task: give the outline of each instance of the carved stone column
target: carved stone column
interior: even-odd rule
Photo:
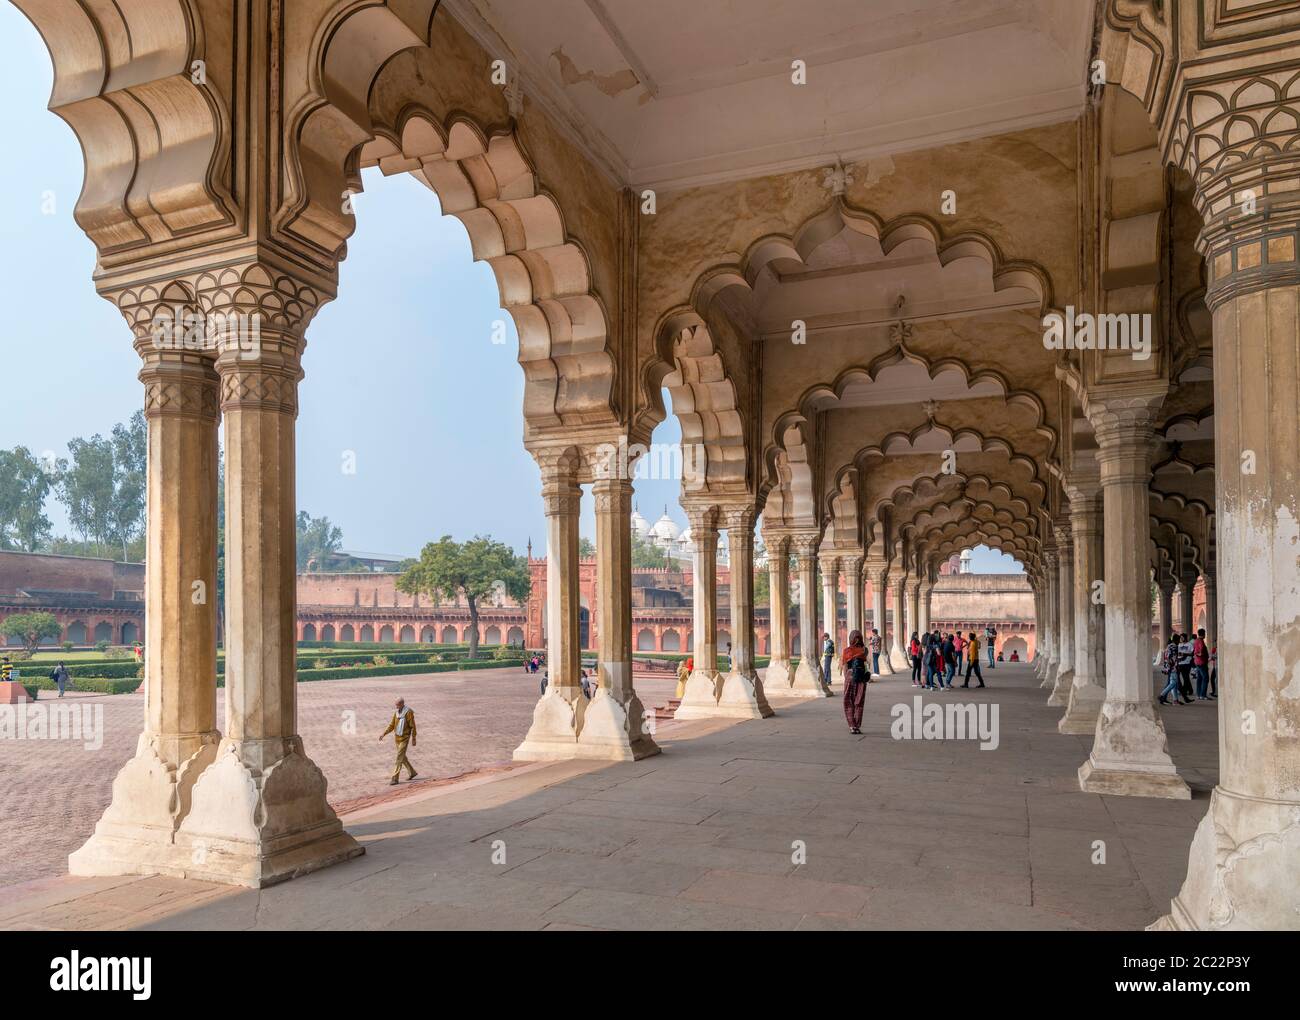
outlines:
[[[1058,666],[1052,690],[1047,703],[1051,706],[1065,706],[1068,702],[1069,692],[1074,680],[1075,609],[1074,600],[1075,595],[1073,541],[1069,519],[1065,517],[1058,521],[1056,527],[1058,574],[1058,607],[1056,636],[1058,651]]]
[[[1167,644],[1174,631],[1173,609],[1173,596],[1176,586],[1172,580],[1163,578],[1158,582],[1159,604],[1159,640],[1162,647]]]
[[[1188,799],[1191,793],[1170,760],[1163,723],[1155,708],[1150,636],[1151,618],[1148,558],[1149,528],[1148,487],[1153,420],[1164,394],[1130,395],[1103,400],[1090,397],[1086,409],[1096,434],[1103,496],[1106,611],[1106,697],[1099,715],[1092,753],[1079,770],[1080,786],[1087,792]]]
[[[141,373],[148,438],[145,585],[145,722],[135,753],[114,778],[112,799],[89,841],[68,858],[73,875],[184,874],[190,856],[175,846],[175,834],[190,809],[194,781],[214,761],[220,736],[216,728],[217,533],[217,454],[218,378],[210,352],[157,347],[145,333],[135,341],[144,363]]]
[[[1194,606],[1194,589],[1198,576],[1194,573],[1187,573],[1180,578],[1180,631],[1190,637],[1195,636]]]
[[[764,688],[767,693],[784,694],[793,683],[794,667],[791,662],[791,638],[789,622],[790,597],[789,574],[790,538],[785,535],[775,535],[765,540],[767,552],[770,586],[769,607],[771,653],[764,677]]]
[[[905,649],[910,636],[907,627],[905,607],[905,588],[907,575],[905,571],[893,570],[890,574],[890,584],[893,594],[893,618],[892,639],[889,649],[890,662],[896,671],[911,671],[910,657]]]
[[[676,713],[676,718],[686,719],[716,716],[721,674],[717,670],[717,632],[716,561],[718,538],[718,509],[712,506],[686,508],[693,546],[693,602],[694,668],[687,680],[683,699]]]
[[[715,714],[738,718],[760,718],[771,716],[773,712],[765,697],[763,685],[754,667],[753,586],[753,563],[755,511],[751,506],[726,508],[724,515],[730,558],[730,603],[733,647],[731,671],[722,678]]]
[[[819,556],[822,587],[822,629],[832,637],[837,653],[842,648],[838,632],[838,618],[839,562],[837,556],[831,551],[823,549]],[[823,675],[823,680],[828,686],[834,682],[834,661],[832,667],[832,675]],[[820,662],[822,655],[821,634],[818,634],[817,654]]]
[[[1216,580],[1212,573],[1204,574],[1206,614],[1206,642],[1212,650],[1216,645],[1218,633],[1218,601]]]
[[[822,679],[819,659],[820,641],[817,626],[817,588],[816,584],[817,558],[820,536],[814,533],[796,535],[793,539],[800,585],[800,661],[788,695],[794,697],[827,697],[831,695]]]
[[[622,477],[597,477],[592,486],[595,508],[597,569],[598,663],[599,686],[584,711],[576,746],[580,757],[635,761],[661,752],[651,734],[652,727],[633,685],[631,598],[631,536],[632,482]]]
[[[930,614],[934,582],[928,575],[919,582],[918,597],[918,623],[917,630],[924,633],[931,631]]]
[[[1045,663],[1040,686],[1052,690],[1055,686],[1056,676],[1059,669],[1058,620],[1059,606],[1059,564],[1054,543],[1054,536],[1049,535],[1043,556],[1045,574],[1044,583],[1044,625],[1039,647],[1045,652]]]
[[[575,448],[546,448],[533,451],[540,468],[544,509],[547,525],[546,654],[547,688],[535,707],[533,720],[522,744],[512,753],[515,760],[562,760],[577,757],[576,744],[588,703],[580,687],[581,656],[580,637],[579,534],[581,491],[578,481],[580,458]]]
[[[867,568],[869,579],[872,586],[872,626],[878,631],[882,644],[879,666],[882,675],[893,675],[894,669],[890,661],[890,647],[886,627],[886,591],[888,579],[887,565],[882,561],[870,561]]]
[[[911,635],[920,631],[920,579],[913,574],[905,584],[906,604],[906,612],[905,641],[910,642]]]
[[[840,565],[845,577],[846,591],[846,637],[855,630],[861,631],[863,626],[862,558],[857,556],[846,556],[841,558]]]
[[[1045,648],[1043,643],[1045,622],[1044,593],[1043,581],[1039,578],[1035,578],[1033,590],[1035,613],[1035,650],[1033,658],[1033,672],[1039,679],[1043,676],[1046,666]]]
[[[201,278],[198,295],[207,314],[240,323],[251,316],[257,343],[223,345],[217,358],[224,428],[226,533],[225,540],[225,680],[226,728],[216,758],[195,783],[191,809],[178,832],[178,842],[192,849],[195,864],[187,876],[261,887],[362,853],[362,848],[345,832],[326,799],[327,780],[303,748],[296,717],[296,565],[295,434],[304,329],[321,300],[313,289],[272,264],[259,261]]]
[[[1105,692],[1104,553],[1102,543],[1102,510],[1099,472],[1095,469],[1089,473],[1077,472],[1072,476],[1068,488],[1074,556],[1075,653],[1073,683],[1069,691],[1066,711],[1058,725],[1059,732],[1070,734],[1086,734],[1094,732]]]

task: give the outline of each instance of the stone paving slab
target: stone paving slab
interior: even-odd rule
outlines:
[[[628,765],[574,762],[533,765],[408,794],[345,816],[345,824],[368,849],[363,857],[260,892],[169,879],[121,880],[46,879],[29,886],[0,890],[0,924],[11,927],[310,929],[840,929],[1017,929],[1140,928],[1161,916],[1182,880],[1194,826],[1207,808],[1217,713],[1192,709],[1165,714],[1174,761],[1194,760],[1197,789],[1191,802],[1102,797],[1078,792],[1075,772],[1088,751],[1088,740],[1055,733],[1061,709],[1050,708],[1029,667],[1007,667],[988,689],[942,696],[998,703],[1002,733],[998,750],[979,751],[977,742],[892,740],[888,707],[914,695],[907,681],[886,679],[871,688],[863,736],[845,733],[839,701],[774,700],[777,718],[750,722],[694,721],[665,725],[658,736],[666,754]],[[1093,863],[1098,840],[1105,844],[1105,864]]]

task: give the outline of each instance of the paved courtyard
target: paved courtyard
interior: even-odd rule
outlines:
[[[392,737],[381,744],[377,738],[388,723],[396,697],[404,696],[416,713],[421,737],[410,758],[420,774],[415,785],[508,762],[531,721],[540,679],[511,668],[396,677],[312,682],[298,686],[300,731],[307,750],[327,776],[329,801],[338,811],[392,791],[388,783],[393,757]],[[103,746],[92,750],[73,740],[0,740],[0,886],[66,872],[66,857],[87,839],[110,800],[112,781],[123,763],[133,755],[142,726],[143,694],[76,697],[75,705],[103,707]],[[665,679],[642,684],[648,704],[662,703],[675,684]],[[224,696],[218,691],[218,725],[224,724]]]
[[[889,707],[913,701],[908,681],[889,677],[870,688],[863,736],[847,735],[838,701],[775,701],[779,716],[766,721],[669,723],[659,729],[666,754],[633,764],[536,764],[435,787],[355,811],[344,821],[367,849],[357,860],[256,892],[176,879],[45,879],[0,892],[0,925],[13,928],[653,928],[1033,928],[1140,928],[1164,913],[1185,872],[1188,846],[1216,776],[1216,708],[1209,704],[1165,711],[1172,755],[1195,793],[1191,802],[1103,797],[1079,792],[1074,775],[1091,738],[1062,736],[1029,667],[1004,665],[990,675],[990,689],[955,692],[932,700],[987,703],[999,708],[999,747],[983,751],[971,740],[892,740]],[[505,678],[491,687],[503,695],[475,726],[483,742],[497,723],[512,736],[493,736],[507,750],[532,696],[516,698]],[[358,694],[310,691],[304,697],[308,728],[360,699]],[[435,717],[451,715],[458,688],[448,686],[431,705]],[[313,752],[330,762],[328,738]]]

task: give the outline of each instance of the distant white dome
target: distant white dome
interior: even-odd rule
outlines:
[[[693,545],[692,530],[688,527],[681,532],[676,541],[678,546],[684,550],[689,551]]]
[[[666,544],[675,541],[680,534],[680,530],[674,521],[669,517],[665,507],[665,512],[650,529],[650,533],[653,537]]]
[[[646,538],[650,532],[650,525],[644,516],[640,515],[639,511],[635,508],[630,521],[633,534],[642,539]]]

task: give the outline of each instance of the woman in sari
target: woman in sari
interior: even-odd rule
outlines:
[[[684,697],[686,682],[693,670],[693,657],[689,657],[681,663],[678,671],[675,698],[680,700]]]
[[[845,682],[844,711],[851,734],[859,734],[865,705],[866,685],[870,672],[868,665],[867,652],[861,631],[855,630],[849,635],[849,642],[842,655],[842,666]]]

